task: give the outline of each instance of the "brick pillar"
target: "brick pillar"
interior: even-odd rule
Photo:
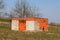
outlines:
[[[47,31],[48,29],[48,19],[47,18],[43,18],[41,21],[40,26],[41,24],[40,30],[44,30]]]
[[[35,20],[39,22],[39,27],[40,31],[44,30],[48,30],[48,19],[46,18],[38,18]]]

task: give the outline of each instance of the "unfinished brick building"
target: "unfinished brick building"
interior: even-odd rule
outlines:
[[[24,20],[21,18],[12,18],[11,29],[13,30],[17,30],[30,31],[39,31],[46,30],[47,32],[48,28],[48,18],[24,18]]]

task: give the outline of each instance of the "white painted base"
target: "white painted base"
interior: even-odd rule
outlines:
[[[26,21],[26,31],[39,31],[39,23],[35,21]]]
[[[18,30],[18,26],[19,22],[18,20],[12,20],[12,21],[11,25],[12,23],[11,27],[12,25],[11,29],[14,30]]]

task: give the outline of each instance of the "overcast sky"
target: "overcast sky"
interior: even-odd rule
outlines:
[[[48,18],[49,20],[49,22],[53,22],[60,23],[60,0],[28,0],[28,4],[29,2],[32,7],[34,7],[32,6],[39,8],[41,13],[42,13],[42,16]],[[10,11],[11,9],[15,4],[16,0],[4,0],[6,5],[6,7],[7,9],[5,10]]]

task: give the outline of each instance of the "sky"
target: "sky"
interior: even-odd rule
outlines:
[[[37,7],[40,12],[44,18],[48,18],[49,20],[49,22],[60,23],[60,0],[27,0],[30,5],[34,8]],[[15,4],[16,0],[4,0],[6,5],[6,11],[11,11],[11,10]]]

